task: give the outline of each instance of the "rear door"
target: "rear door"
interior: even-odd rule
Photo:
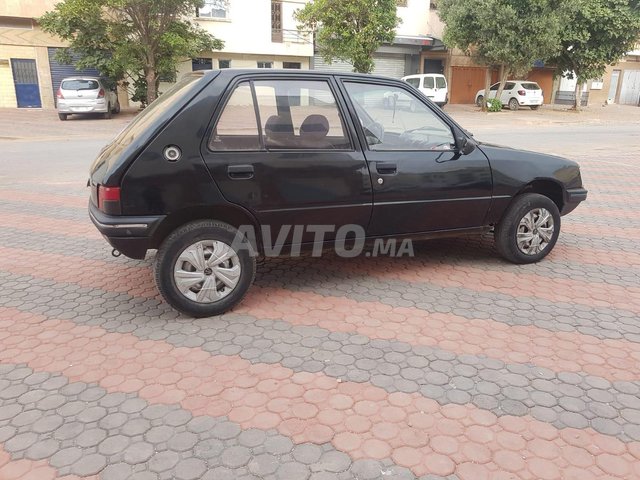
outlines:
[[[252,211],[262,225],[270,226],[272,241],[276,240],[278,233],[288,231],[287,240],[292,241],[294,225],[304,226],[303,242],[313,241],[314,233],[305,227],[312,225],[332,226],[325,235],[326,239],[333,238],[337,229],[344,225],[358,225],[363,233],[370,219],[372,204],[372,191],[368,168],[363,153],[356,148],[354,127],[344,113],[344,103],[336,92],[335,80],[330,75],[278,76],[256,76],[250,78],[239,78],[228,90],[216,114],[209,138],[202,150],[204,159],[226,200]]]
[[[430,99],[435,101],[436,90],[435,89],[435,78],[430,75],[423,77],[422,82],[422,86],[421,91]]]
[[[515,91],[516,83],[514,82],[506,82],[503,91],[501,95],[501,100],[504,105],[507,105],[509,101],[512,97],[517,96],[517,92]]]
[[[345,78],[342,82],[360,126],[361,142],[367,146],[365,153],[372,177],[374,207],[368,234],[372,236],[438,231],[482,226],[491,201],[492,185],[491,170],[487,159],[479,148],[467,155],[461,155],[455,149],[452,129],[440,112],[423,103],[410,88],[380,81]],[[391,92],[415,107],[409,108],[384,109],[382,103],[384,92]]]

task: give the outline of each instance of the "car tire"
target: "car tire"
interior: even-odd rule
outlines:
[[[112,113],[117,114],[119,114],[121,110],[120,104],[119,101],[116,101],[115,107],[113,108]]]
[[[508,103],[509,109],[512,111],[517,111],[519,108],[519,103],[517,99],[515,98],[511,98]]]
[[[478,107],[482,107],[484,100],[484,96],[481,95],[476,98],[476,104]]]
[[[226,223],[209,220],[190,222],[178,228],[167,237],[159,248],[155,261],[154,270],[155,283],[163,298],[175,309],[185,314],[195,317],[205,317],[219,315],[234,307],[243,299],[253,282],[256,270],[256,262],[254,252],[249,243],[244,240],[237,250],[232,247],[236,238],[237,230]],[[221,248],[220,252],[230,255],[228,259],[219,264],[209,264],[215,248]],[[176,281],[180,271],[186,281],[181,291]],[[228,279],[224,283],[216,273],[220,268],[227,271],[222,273]],[[200,265],[195,265],[187,259],[200,260]],[[201,293],[214,292],[213,297],[204,295],[200,298]],[[203,288],[210,279],[213,283],[207,288]],[[199,283],[191,284],[199,278],[203,280]],[[234,285],[229,288],[229,282]],[[234,275],[229,274],[233,269]]]
[[[112,114],[111,105],[109,104],[108,103],[107,110],[103,115],[104,119],[110,119],[112,118]]]
[[[521,264],[536,263],[551,252],[559,236],[561,223],[558,207],[550,198],[539,194],[529,193],[517,196],[508,208],[500,222],[495,229],[494,236],[496,248],[501,256],[512,263]],[[544,222],[539,224],[544,218],[549,218]]]
[[[538,110],[540,106],[541,105],[532,105],[529,107],[533,110]]]
[[[60,113],[58,115],[60,121],[66,121],[68,117],[68,114]]]

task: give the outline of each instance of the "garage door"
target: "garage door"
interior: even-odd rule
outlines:
[[[551,103],[551,99],[553,88],[553,80],[554,70],[550,69],[539,68],[535,68],[530,71],[526,78],[528,80],[536,82],[542,88],[544,97],[544,103],[547,104]]]
[[[391,55],[377,54],[373,57],[375,64],[372,74],[387,76],[394,78],[402,78],[405,74],[405,55]],[[329,71],[344,72],[353,73],[353,66],[347,62],[336,60],[330,64],[325,62],[321,55],[316,54],[313,58],[312,68],[316,70]]]
[[[77,70],[73,64],[60,64],[55,58],[56,52],[60,49],[52,47],[48,47],[48,53],[54,98],[56,98],[56,93],[62,81],[66,77],[79,75],[94,76],[99,76],[99,72],[95,69],[89,69]],[[72,56],[73,63],[77,60],[78,56]]]
[[[475,103],[475,96],[477,91],[485,88],[485,75],[486,69],[478,67],[463,67],[453,66],[452,73],[449,85],[450,103],[463,104],[470,104]]]
[[[620,92],[619,103],[629,105],[640,105],[640,70],[626,70],[623,74],[623,79]]]

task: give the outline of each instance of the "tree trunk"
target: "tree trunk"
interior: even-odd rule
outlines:
[[[151,104],[157,97],[157,75],[156,71],[155,66],[150,65],[145,68],[145,77],[147,89],[147,105]]]
[[[578,79],[577,81],[575,91],[574,105],[574,109],[579,112],[581,109],[582,86],[582,84]]]
[[[485,77],[485,81],[484,98],[482,104],[482,110],[483,112],[487,112],[488,108],[488,102],[487,104],[491,83],[491,66],[487,66],[486,69]]]
[[[495,98],[500,99],[505,85],[508,74],[509,73],[504,64],[500,64],[499,78],[500,84],[496,93],[496,94]]]

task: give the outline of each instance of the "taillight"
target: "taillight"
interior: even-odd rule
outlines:
[[[103,88],[102,87],[99,91],[98,96],[98,98],[104,98],[105,96],[105,92]]]
[[[59,88],[56,94],[57,98],[60,99],[64,99],[64,97],[62,93],[61,88]]]
[[[120,196],[121,192],[120,187],[106,187],[98,184],[98,208],[103,212],[107,214],[117,215],[121,214],[121,209]]]
[[[518,95],[522,96],[526,96],[526,90],[521,89],[523,90],[518,90]]]

